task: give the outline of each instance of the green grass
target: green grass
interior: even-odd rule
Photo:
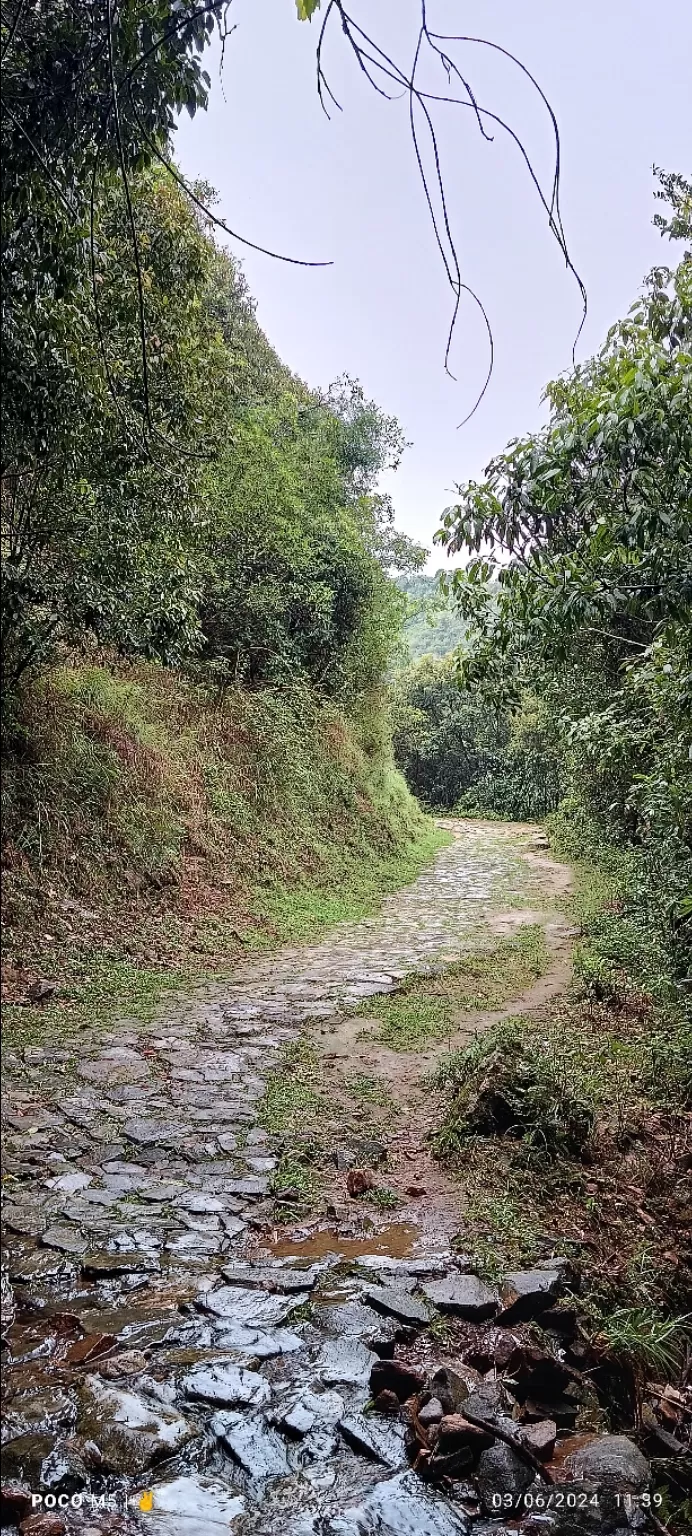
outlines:
[[[345,1078],[344,1085],[347,1093],[357,1104],[365,1106],[375,1106],[385,1108],[393,1106],[393,1101],[390,1093],[385,1084],[376,1078],[363,1074],[357,1074],[352,1077]]]
[[[346,860],[346,867],[341,870],[338,886],[297,885],[289,890],[278,885],[256,896],[253,909],[256,916],[271,929],[273,936],[281,942],[307,942],[340,922],[357,920],[372,914],[384,897],[399,888],[413,882],[439,849],[453,841],[451,835],[427,821],[415,839],[392,855],[378,858]],[[272,943],[271,937],[256,934],[254,944]]]
[[[384,998],[375,997],[362,1004],[357,1011],[360,1016],[377,1018],[381,1023],[375,1038],[392,1048],[403,1051],[415,1050],[429,1041],[449,1036],[463,1024],[463,1016],[480,1009],[497,1007],[523,990],[546,969],[548,956],[543,929],[538,925],[525,925],[513,936],[467,955],[436,976],[413,976],[395,993]]]
[[[258,1113],[258,1123],[272,1135],[309,1134],[312,1122],[322,1122],[329,1107],[321,1091],[320,1060],[318,1053],[306,1040],[298,1040],[287,1047],[277,1068],[268,1079]]]
[[[81,978],[77,967],[62,981],[58,998],[40,1005],[6,1004],[3,1013],[2,1036],[4,1046],[14,1048],[69,1039],[71,1035],[90,1025],[102,1026],[116,1016],[125,1014],[145,1023],[153,1018],[163,997],[195,979],[191,971],[172,970],[164,972],[146,968],[100,953],[85,961],[86,974]]]
[[[59,983],[59,996],[47,1007],[15,1007],[6,1028],[19,1042],[61,1036],[87,1022],[106,1026],[120,1012],[146,1020],[166,991],[229,970],[246,951],[316,937],[340,921],[370,914],[384,895],[413,879],[449,837],[424,817],[393,765],[386,715],[381,698],[362,699],[354,712],[307,689],[230,690],[221,702],[201,686],[162,666],[113,660],[100,666],[77,663],[48,669],[27,685],[18,706],[3,776],[5,996],[8,1002],[23,997],[37,977]]]

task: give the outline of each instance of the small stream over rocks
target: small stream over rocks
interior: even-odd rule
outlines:
[[[365,997],[392,990],[411,971],[447,963],[477,941],[482,920],[521,894],[528,874],[512,829],[459,825],[453,843],[411,887],[386,900],[378,917],[342,926],[321,943],[246,962],[229,977],[168,1005],[150,1026],[126,1019],[103,1033],[96,1023],[64,1043],[5,1053],[4,1427],[2,1536],[146,1531],[162,1536],[489,1536],[631,1530],[642,1526],[649,1466],[631,1441],[602,1434],[603,1416],[574,1339],[574,1315],[558,1302],[569,1278],[559,1260],[489,1288],[447,1246],[423,1235],[415,1213],[366,1232],[307,1232],[275,1245],[271,1179],[276,1163],[269,1138],[255,1123],[267,1076],[308,1019],[339,1019]],[[540,1314],[548,1342],[537,1348],[529,1329]]]

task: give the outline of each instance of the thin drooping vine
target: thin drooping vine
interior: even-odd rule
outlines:
[[[64,30],[69,61],[64,81],[50,85],[55,97],[46,102],[45,128],[38,130],[34,104],[22,89],[21,66],[6,86],[2,106],[6,129],[20,138],[29,157],[74,223],[86,223],[95,327],[107,385],[120,415],[124,413],[108,359],[96,285],[95,206],[103,176],[115,170],[122,186],[136,282],[141,382],[139,410],[145,447],[160,435],[152,416],[145,295],[136,212],[130,190],[130,171],[147,160],[156,159],[205,218],[229,239],[276,260],[309,268],[331,265],[329,261],[304,259],[252,240],[211,211],[170,158],[170,141],[176,114],[185,104],[192,113],[207,101],[210,77],[199,71],[197,59],[214,35],[218,38],[222,63],[227,41],[236,28],[228,23],[232,0],[205,0],[200,4],[158,4],[159,29],[149,19],[146,6],[134,21],[120,0],[72,0],[68,13],[58,0],[49,0],[41,7],[41,24]],[[483,140],[492,142],[491,125],[499,126],[517,146],[569,271],[577,281],[583,304],[582,327],[586,311],[586,291],[570,257],[560,207],[561,151],[557,117],[542,87],[525,64],[502,45],[486,38],[436,32],[428,20],[428,0],[421,0],[412,60],[403,64],[359,23],[343,0],[328,0],[316,39],[317,94],[324,111],[343,110],[326,75],[325,46],[335,26],[372,89],[387,102],[407,100],[410,136],[429,219],[453,303],[444,350],[444,369],[452,378],[451,357],[464,295],[478,308],[487,338],[488,362],[484,380],[461,426],[477,412],[492,378],[495,348],[491,322],[480,296],[464,278],[445,182],[437,110],[458,106],[471,112]],[[554,140],[552,186],[545,191],[519,134],[501,116],[480,104],[458,52],[478,45],[501,54],[526,76],[548,113]],[[4,59],[24,48],[28,59],[32,45],[31,28],[39,21],[30,0],[1,4]],[[444,88],[429,90],[422,71],[431,61],[443,71]],[[148,71],[155,75],[155,106],[148,103]],[[70,104],[79,99],[74,129],[70,121]],[[319,8],[318,0],[301,8],[306,17]]]

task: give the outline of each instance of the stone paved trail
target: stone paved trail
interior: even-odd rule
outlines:
[[[27,1488],[72,1504],[37,1533],[153,1530],[157,1536],[274,1536],[356,1536],[369,1531],[416,1536],[465,1536],[471,1518],[408,1472],[402,1424],[363,1417],[372,1365],[425,1327],[434,1307],[420,1286],[457,1270],[443,1228],[427,1233],[418,1207],[351,1252],[338,1233],[323,1235],[316,1262],[257,1255],[258,1235],[272,1227],[270,1183],[275,1161],[267,1135],[255,1123],[267,1076],[309,1020],[323,1021],[324,1049],[358,1001],[394,989],[408,973],[450,961],[521,913],[528,922],[565,883],[565,871],[530,845],[530,829],[450,822],[455,838],[413,885],[386,900],[378,916],[341,926],[322,942],[249,960],[227,978],[165,1006],[150,1026],[128,1019],[102,1033],[97,1023],[65,1044],[5,1053],[5,1255],[18,1313],[8,1336],[5,1476],[18,1484],[3,1517],[3,1533],[25,1528]],[[556,985],[564,983],[565,924],[544,914]],[[97,1512],[88,1503],[93,1493],[111,1503]]]

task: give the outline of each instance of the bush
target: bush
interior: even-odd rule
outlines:
[[[537,1043],[522,1021],[509,1022],[485,1032],[462,1051],[455,1053],[438,1071],[437,1083],[450,1093],[450,1102],[440,1128],[434,1136],[438,1156],[448,1157],[459,1151],[470,1137],[481,1136],[505,1136],[518,1139],[552,1159],[562,1155],[578,1157],[585,1153],[594,1128],[593,1105],[573,1091],[563,1062],[557,1053],[536,1048]]]

